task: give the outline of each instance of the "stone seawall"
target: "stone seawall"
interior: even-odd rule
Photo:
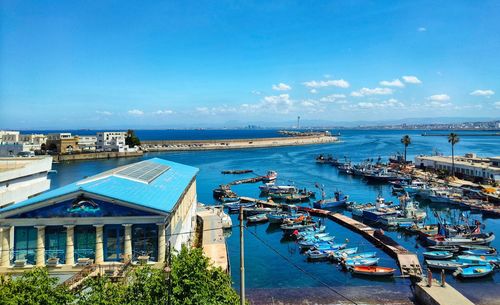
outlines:
[[[118,158],[127,157],[139,157],[143,156],[143,152],[141,150],[136,152],[109,152],[87,153],[78,154],[56,155],[52,156],[54,162],[69,161],[85,160],[102,159]]]
[[[331,136],[310,136],[288,137],[265,138],[243,139],[232,139],[210,140],[184,140],[142,141],[142,149],[146,151],[169,151],[204,150],[218,150],[235,149],[258,148],[302,145],[321,144],[337,142],[339,138]]]

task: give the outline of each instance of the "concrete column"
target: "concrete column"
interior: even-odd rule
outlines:
[[[67,234],[66,239],[66,259],[65,264],[69,266],[73,266],[75,262],[74,257],[74,225],[66,225]]]
[[[100,264],[104,262],[103,243],[103,226],[105,225],[93,225],[96,229],[96,236],[95,255],[95,262],[96,264]]]
[[[158,262],[162,262],[161,263],[165,262],[166,254],[166,245],[165,224],[163,223],[159,223],[158,226]]]
[[[4,267],[9,267],[10,265],[10,234],[11,229],[10,225],[5,227],[1,228],[2,234],[2,238],[1,245],[2,243],[1,260],[1,266]]]
[[[35,228],[37,228],[37,240],[36,259],[36,266],[42,267],[45,266],[45,226],[35,226]]]
[[[132,259],[132,229],[131,231],[132,225],[130,224],[123,224],[124,228],[125,226],[124,235],[124,261],[127,261]]]

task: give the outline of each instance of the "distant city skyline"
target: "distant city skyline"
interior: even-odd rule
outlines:
[[[302,122],[319,121],[342,122],[395,120],[407,118],[459,117],[464,118],[500,118],[500,43],[499,30],[500,1],[449,1],[375,2],[362,0],[307,2],[302,1],[196,2],[66,2],[8,1],[0,5],[0,129],[153,128],[241,125],[265,122],[279,124],[296,121],[298,115]]]

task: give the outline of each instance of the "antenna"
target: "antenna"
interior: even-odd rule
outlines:
[[[298,116],[297,119],[297,129],[300,129],[300,116]]]

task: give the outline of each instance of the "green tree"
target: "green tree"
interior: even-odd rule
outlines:
[[[202,250],[198,248],[192,249],[183,246],[181,250],[177,255],[173,257],[171,269],[172,291],[173,304],[178,305],[184,304],[188,305],[203,304],[239,304],[239,298],[236,292],[231,286],[231,278],[222,269],[213,267],[208,258],[204,256]]]
[[[166,273],[160,269],[154,269],[148,266],[139,268],[138,268],[131,272],[128,278],[129,284],[126,289],[126,304],[142,305],[157,304],[167,304],[168,292]]]
[[[125,144],[129,146],[129,147],[140,146],[141,144],[140,140],[136,135],[134,131],[134,130],[129,129],[127,132],[127,135],[125,140]]]
[[[125,298],[125,287],[112,282],[107,276],[98,276],[93,278],[89,278],[84,284],[85,288],[80,291],[77,297],[78,302],[76,303],[79,305],[126,305]]]
[[[450,133],[448,137],[448,142],[451,144],[452,148],[452,175],[454,178],[455,174],[455,170],[454,155],[454,147],[459,141],[460,140],[458,135],[454,133]]]
[[[35,305],[39,304],[48,305],[59,305],[70,304],[74,299],[73,294],[64,286],[57,286],[57,279],[49,276],[47,269],[43,268],[35,268],[30,271],[27,271],[17,278],[3,277],[0,278],[0,304],[11,305]]]
[[[411,143],[411,139],[409,135],[405,135],[401,138],[401,142],[404,146],[404,160],[406,164],[407,158],[407,148]]]

